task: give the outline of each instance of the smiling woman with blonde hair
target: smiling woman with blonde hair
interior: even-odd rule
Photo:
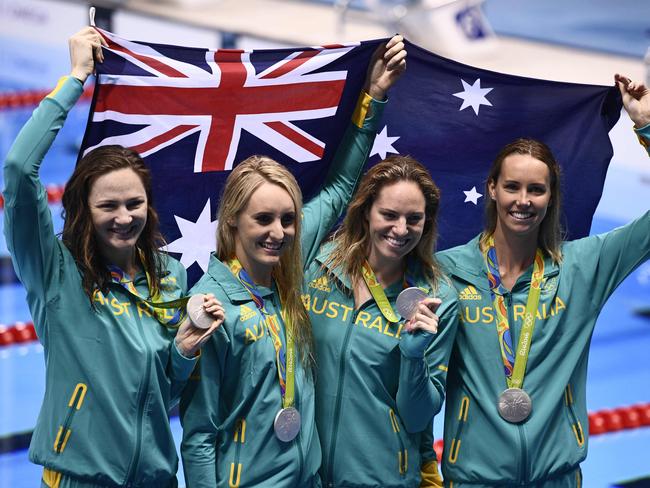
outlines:
[[[204,348],[196,377],[187,387],[181,405],[183,432],[182,454],[187,484],[190,488],[223,486],[244,487],[320,487],[318,471],[321,463],[320,445],[315,423],[313,349],[309,319],[300,301],[303,267],[308,263],[350,199],[374,139],[386,92],[404,70],[406,54],[401,36],[395,36],[375,53],[369,67],[365,92],[360,98],[353,120],[338,149],[324,185],[316,197],[303,206],[301,194],[293,176],[279,164],[263,156],[252,156],[236,167],[228,177],[218,213],[218,251],[210,260],[208,271],[192,289],[196,292],[213,292],[226,306],[226,322]]]

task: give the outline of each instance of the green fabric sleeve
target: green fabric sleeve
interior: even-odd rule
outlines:
[[[426,352],[424,358],[417,358],[407,357],[402,349],[400,368],[399,383],[396,399],[398,411],[408,433],[413,433],[422,431],[440,409],[443,403],[446,384],[447,369],[458,326],[459,316],[458,302],[456,295],[449,286],[444,286],[442,282],[438,295],[443,301],[438,310],[439,324],[438,332]],[[403,337],[408,332],[402,332]]]
[[[42,101],[18,135],[8,154],[4,164],[4,175],[5,187],[3,192],[5,201],[4,218],[4,233],[17,275],[29,293],[43,300],[48,300],[48,292],[57,293],[56,284],[60,267],[57,258],[58,246],[48,205],[46,191],[39,178],[40,165],[66,118],[68,112],[83,92],[82,86],[78,79],[68,77],[55,92]],[[44,331],[37,331],[41,338]]]
[[[634,129],[637,136],[642,143],[650,157],[650,124],[645,126],[637,129],[637,128]]]
[[[316,257],[320,245],[345,209],[352,197],[373,144],[376,134],[376,130],[387,102],[372,100],[361,129],[351,122],[347,129],[337,150],[333,161],[329,169],[324,186],[316,197],[311,200],[303,207],[302,232],[301,240],[303,264],[308,264]]]
[[[221,380],[224,369],[225,359],[228,355],[228,339],[223,329],[219,328],[203,347],[200,359],[194,373],[190,378],[181,397],[180,406],[180,418],[183,429],[183,436],[181,444],[181,452],[186,485],[193,488],[217,488],[216,474],[217,458],[216,447],[217,433],[220,422],[220,406]]]
[[[599,310],[620,283],[641,264],[650,258],[650,211],[647,211],[644,215],[623,226],[603,234],[592,236],[565,244],[567,251],[567,260],[571,259],[577,267],[587,271],[595,278],[590,280],[589,290],[585,290],[595,308]]]

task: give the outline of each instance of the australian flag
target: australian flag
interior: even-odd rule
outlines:
[[[214,50],[127,41],[105,31],[100,31],[109,44],[98,72],[90,117],[80,154],[100,145],[119,144],[135,149],[144,157],[154,174],[154,197],[170,252],[174,253],[196,279],[204,271],[215,245],[216,207],[227,175],[236,164],[252,154],[264,154],[289,167],[299,180],[306,200],[319,189],[363,85],[370,56],[384,39],[353,44],[267,50]],[[620,116],[621,102],[616,88],[543,81],[482,70],[444,59],[407,42],[407,71],[390,93],[390,100],[368,162],[370,166],[390,154],[409,154],[425,164],[442,191],[439,249],[467,242],[482,229],[485,178],[489,167],[500,148],[518,137],[532,137],[548,143],[562,167],[565,222],[570,239],[587,235],[613,151],[607,134]]]

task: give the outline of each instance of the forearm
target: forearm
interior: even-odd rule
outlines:
[[[372,147],[376,135],[376,131],[386,102],[375,101],[367,95],[362,94],[359,100],[351,122],[346,131],[337,150],[333,161],[328,171],[324,185],[318,195],[307,203],[303,210],[303,228],[302,235],[303,257],[304,262],[311,262],[321,242],[344,211],[355,190]]]
[[[186,357],[179,351],[174,339],[172,340],[170,346],[171,367],[170,368],[171,391],[170,393],[171,407],[177,404],[180,399],[182,392],[188,380],[198,361],[198,356],[191,358]]]
[[[5,187],[4,191],[5,205],[11,206],[34,202],[40,195],[43,190],[38,174],[42,160],[46,154],[63,124],[69,111],[74,105],[83,92],[81,82],[75,78],[64,77],[59,82],[55,90],[45,98],[19,133],[8,154],[4,167]]]
[[[441,407],[444,399],[444,385],[439,384],[436,379],[430,377],[428,366],[425,358],[410,358],[401,353],[399,383],[396,400],[398,412],[408,433],[414,433],[423,431]]]

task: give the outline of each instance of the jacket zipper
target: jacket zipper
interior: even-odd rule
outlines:
[[[405,478],[408,468],[408,453],[401,435],[401,429],[398,418],[393,409],[389,409],[389,413],[391,420],[392,427],[397,438],[399,443],[398,462],[398,469],[401,476]]]
[[[577,441],[578,447],[583,448],[585,440],[584,433],[582,426],[575,412],[571,386],[572,385],[568,384],[565,390],[565,402],[567,406],[572,424],[571,425],[572,430]]]
[[[336,401],[334,413],[334,419],[329,456],[326,460],[327,469],[325,482],[328,487],[333,487],[333,472],[334,458],[336,447],[342,399],[342,392],[344,381],[346,365],[346,356],[353,327],[357,317],[363,306],[352,314],[351,322],[348,325],[341,352],[339,367]]]
[[[139,464],[142,439],[142,429],[144,412],[144,408],[148,395],[151,371],[152,356],[152,352],[147,346],[142,321],[138,318],[138,329],[145,352],[146,367],[144,379],[141,385],[138,394],[138,405],[136,429],[136,441],[133,458],[125,482],[127,486],[131,486],[131,481],[137,470]]]

